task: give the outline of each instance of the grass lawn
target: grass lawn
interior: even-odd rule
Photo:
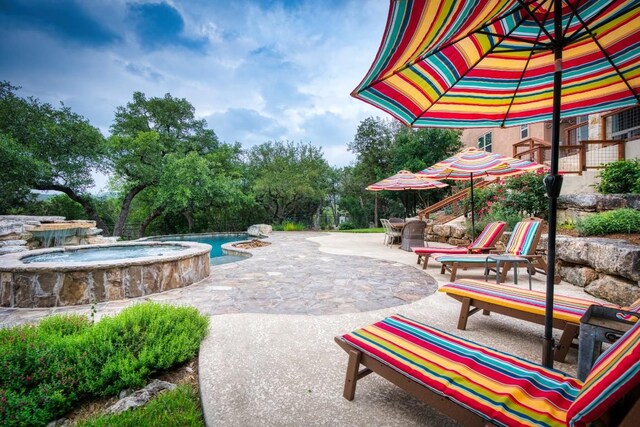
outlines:
[[[363,228],[361,229],[341,230],[334,230],[338,232],[349,233],[384,233],[384,229],[382,228]]]

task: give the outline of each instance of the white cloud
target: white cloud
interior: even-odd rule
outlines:
[[[345,146],[352,138],[360,121],[371,115],[384,115],[377,110],[350,97],[349,93],[361,80],[375,56],[386,20],[388,3],[379,1],[302,1],[290,6],[285,2],[212,2],[204,0],[174,1],[168,3],[179,12],[184,22],[183,36],[187,40],[206,40],[207,46],[201,51],[180,44],[148,51],[138,45],[127,16],[127,1],[94,1],[88,14],[119,35],[119,41],[97,47],[90,44],[80,45],[48,33],[40,33],[37,26],[0,30],[0,35],[5,41],[0,49],[0,68],[3,78],[23,88],[21,96],[34,96],[51,103],[63,101],[76,112],[83,115],[104,132],[108,131],[115,108],[129,102],[134,91],[142,91],[148,96],[161,96],[168,92],[177,97],[184,97],[193,104],[199,117],[204,117],[220,137],[229,142],[238,141],[249,147],[272,139],[310,142],[322,147],[328,161],[337,166],[344,166],[354,159]]]

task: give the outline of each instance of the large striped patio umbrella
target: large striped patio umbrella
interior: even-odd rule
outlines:
[[[425,190],[437,188],[443,188],[448,186],[448,184],[430,178],[424,177],[419,178],[416,174],[406,170],[400,170],[399,172],[378,182],[377,182],[366,187],[366,190],[373,191],[393,191],[416,190]],[[407,217],[407,209],[405,203],[405,217]]]
[[[433,179],[445,179],[470,181],[471,218],[472,222],[472,238],[475,238],[475,208],[473,188],[473,179],[484,176],[497,177],[509,177],[536,170],[546,166],[535,162],[518,159],[496,153],[492,153],[473,147],[468,147],[457,154],[416,173],[416,176]]]
[[[352,95],[386,111],[405,123],[412,126],[471,127],[509,126],[551,120],[552,131],[550,173],[545,179],[549,201],[549,265],[546,296],[547,314],[545,324],[543,363],[552,367],[553,341],[552,335],[553,279],[555,268],[556,209],[562,181],[558,168],[561,117],[575,116],[637,104],[640,97],[640,0],[393,0],[381,46],[371,68]]]
[[[376,183],[367,186],[366,189],[370,191],[381,191],[385,190],[394,191],[399,191],[412,189],[419,190],[423,190],[437,188],[443,188],[448,186],[448,184],[426,177],[418,177],[417,175],[406,170],[402,170],[397,173]]]

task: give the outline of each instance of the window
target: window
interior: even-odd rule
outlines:
[[[489,132],[478,138],[478,148],[479,148],[488,152],[492,152],[492,134],[493,133]]]
[[[588,140],[588,133],[589,129],[588,122],[588,115],[584,115],[582,116],[578,116],[577,120],[577,124],[583,124],[577,130],[577,142]]]
[[[633,108],[623,109],[612,116],[612,139],[632,139],[640,135],[640,107],[635,107]]]
[[[528,124],[526,125],[521,125],[520,130],[520,137],[521,139],[525,139],[529,137],[529,126]]]

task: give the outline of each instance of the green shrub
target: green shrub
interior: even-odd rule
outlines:
[[[180,364],[194,356],[206,332],[208,320],[193,308],[168,306],[155,303],[144,303],[127,308],[115,317],[107,317],[94,325],[84,316],[56,316],[45,319],[37,326],[26,325],[0,330],[0,365],[3,373],[0,377],[0,425],[13,426],[42,425],[64,414],[81,398],[115,393],[124,388],[131,388],[143,385],[152,373]]]
[[[510,210],[518,213],[523,217],[528,217],[533,216],[546,219],[548,210],[548,199],[546,196],[546,190],[544,184],[544,172],[540,170],[536,172],[527,173],[505,179],[505,186],[507,190],[504,203]]]
[[[196,308],[182,307],[168,307],[153,303],[136,304],[124,310],[116,317],[106,318],[97,323],[90,334],[85,334],[78,347],[85,349],[80,358],[79,368],[91,374],[84,376],[83,388],[92,394],[101,395],[109,395],[126,388],[134,388],[143,385],[150,374],[184,362],[194,356],[206,331],[207,319],[198,315]]]
[[[350,222],[344,222],[340,224],[338,228],[340,230],[352,230],[356,229],[356,225]]]
[[[199,427],[203,425],[202,413],[197,404],[197,394],[190,385],[184,384],[179,386],[174,390],[163,392],[144,406],[115,415],[103,415],[77,423],[77,427],[107,427],[130,426],[190,426]]]
[[[301,223],[297,223],[290,221],[283,221],[283,231],[302,231],[306,230],[306,225]]]
[[[579,233],[587,236],[620,233],[640,233],[640,211],[632,209],[620,209],[591,215],[581,220],[577,221],[576,226]]]
[[[635,159],[631,160],[621,160],[607,164],[598,176],[602,179],[596,187],[597,191],[603,194],[613,194],[636,193],[640,193],[640,160]]]

